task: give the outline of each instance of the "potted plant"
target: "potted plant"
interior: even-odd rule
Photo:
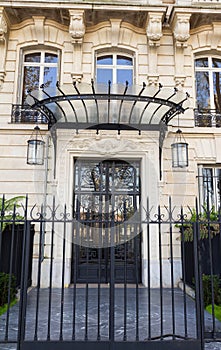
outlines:
[[[220,253],[220,243],[221,245],[220,237],[221,225],[219,212],[218,214],[213,206],[209,211],[204,205],[202,212],[197,215],[196,210],[194,209],[190,209],[191,216],[185,219],[181,224],[177,224],[176,227],[179,227],[181,234],[181,239],[183,248],[182,251],[182,260],[184,265],[185,271],[185,282],[193,286],[194,274],[194,233],[197,233],[196,229],[199,230],[199,238],[198,246],[201,257],[201,270],[203,274],[208,275],[213,274],[218,276],[221,274]],[[197,227],[194,225],[197,224]]]
[[[2,239],[1,240],[0,272],[6,273],[7,274],[11,272],[16,278],[16,287],[20,287],[21,279],[22,255],[25,230],[24,223],[24,216],[19,213],[19,210],[22,206],[22,201],[26,198],[23,196],[18,196],[9,199],[1,198],[0,201],[0,226]],[[28,284],[31,285],[32,258],[33,250],[34,229],[34,225],[31,225],[31,230],[29,252],[29,269]]]
[[[198,223],[199,225],[200,239],[205,239],[209,237],[209,232],[210,234],[211,239],[212,238],[218,234],[220,230],[219,226],[219,213],[215,211],[214,205],[211,209],[212,210],[207,210],[206,206],[203,206],[203,210],[197,215],[195,208],[191,209],[192,208],[189,208],[191,215],[190,217],[185,219],[182,224],[176,224],[176,227],[179,227],[181,234],[183,231],[183,235],[184,241],[193,241],[194,227],[194,223]]]

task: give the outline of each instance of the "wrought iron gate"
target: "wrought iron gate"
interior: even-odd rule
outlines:
[[[116,281],[116,240],[109,240],[114,244],[109,246],[109,260],[110,272],[109,283],[103,283],[99,270],[97,283],[90,284],[89,270],[85,272],[88,278],[85,283],[77,283],[77,263],[71,257],[71,247],[83,238],[85,248],[87,235],[79,238],[76,233],[82,222],[77,216],[70,215],[66,207],[60,208],[53,199],[52,206],[40,209],[35,206],[29,212],[27,201],[24,207],[24,218],[18,217],[15,209],[10,223],[13,233],[16,224],[23,222],[24,237],[21,256],[22,266],[20,296],[19,301],[0,317],[0,344],[16,344],[18,350],[33,350],[41,348],[41,350],[71,349],[82,350],[124,350],[129,349],[150,350],[159,349],[171,350],[179,349],[202,350],[204,346],[204,339],[210,336],[216,338],[220,336],[220,324],[213,315],[209,317],[203,309],[202,281],[200,241],[200,221],[190,222],[193,232],[194,259],[193,264],[195,284],[194,288],[195,298],[190,298],[187,293],[185,263],[186,256],[184,234],[187,223],[182,210],[178,211],[169,204],[166,208],[159,208],[155,211],[148,205],[142,209],[143,220],[137,214],[130,220],[124,220],[119,224],[114,222],[114,215],[109,222],[109,232],[116,236],[121,226],[125,235],[124,250],[128,249],[129,240],[125,237],[132,225],[138,229],[142,246],[142,285],[136,272],[134,284],[129,284],[127,271],[128,265],[125,258],[123,276],[120,285]],[[33,277],[32,288],[28,287],[31,229],[35,224],[35,235],[33,255]],[[94,225],[85,225],[85,231],[90,238],[90,230],[95,227],[102,228],[105,223],[103,219],[96,217]],[[7,304],[11,303],[12,264],[10,260]],[[0,224],[0,248],[3,240],[2,228],[5,221],[3,207]],[[218,229],[217,237],[220,237],[221,223],[220,214],[216,222]],[[13,256],[14,245],[12,239],[10,255]],[[138,272],[139,266],[136,258],[134,267]],[[71,268],[74,276],[70,285]],[[208,228],[209,240],[213,239]],[[180,278],[182,288],[177,287]],[[211,262],[211,272],[213,272],[213,263]],[[0,255],[4,255],[4,251],[0,250]]]
[[[124,278],[125,262],[127,266],[127,283],[141,282],[141,258],[139,226],[134,222],[127,226],[127,233],[124,232],[126,227],[122,223],[129,219],[134,215],[138,215],[140,203],[140,162],[134,160],[129,162],[117,159],[94,160],[86,159],[80,159],[75,161],[74,192],[74,216],[78,218],[79,225],[77,229],[76,235],[86,239],[87,244],[73,246],[73,260],[76,260],[76,269],[77,269],[76,282],[87,282],[96,283],[100,280],[103,283],[110,283],[110,257],[111,251],[109,246],[112,245],[108,238],[112,225],[119,227],[115,231],[114,253],[115,257],[115,282],[120,283],[124,283]],[[74,279],[74,273],[72,273],[72,282]],[[128,240],[128,236],[133,239]],[[71,266],[75,266],[74,262]]]

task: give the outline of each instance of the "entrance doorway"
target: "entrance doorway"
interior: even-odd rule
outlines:
[[[114,277],[116,283],[141,283],[141,242],[140,207],[140,200],[141,194],[140,187],[140,161],[130,160],[108,159],[100,161],[96,160],[75,160],[74,185],[74,215],[76,222],[74,233],[74,240],[72,252],[72,282],[108,283],[110,279],[111,264],[114,264]],[[114,254],[110,253],[114,250]]]

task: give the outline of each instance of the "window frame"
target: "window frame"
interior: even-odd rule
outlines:
[[[213,206],[217,212],[218,211],[221,205],[221,185],[219,185],[219,183],[221,184],[221,165],[202,165],[198,167],[198,174],[199,194],[200,206],[202,209],[202,206],[207,205],[207,197],[209,200],[209,206],[210,210]],[[203,173],[207,170],[211,171],[211,175],[207,175]],[[208,197],[206,193],[208,191],[209,187],[211,188],[211,192],[210,193]],[[220,175],[218,175],[217,170],[219,170],[220,171]]]
[[[44,68],[47,67],[55,67],[57,68],[57,72],[56,81],[59,81],[60,74],[60,70],[61,54],[59,49],[55,49],[44,47],[45,48],[39,47],[34,47],[36,48],[31,48],[23,50],[21,53],[21,63],[20,68],[21,72],[20,79],[18,99],[21,104],[25,104],[25,100],[23,100],[24,82],[24,77],[25,67],[31,66],[34,67],[38,67],[40,68],[39,81],[39,87],[43,84],[44,80]],[[30,54],[34,54],[35,53],[40,53],[40,62],[26,62],[25,60],[25,56]],[[55,63],[44,62],[46,52],[48,54],[58,55],[57,56],[57,62]]]
[[[95,82],[100,83],[98,82],[97,81],[97,68],[104,69],[112,69],[112,75],[113,79],[112,84],[117,84],[117,70],[119,70],[119,68],[123,70],[131,70],[132,72],[132,86],[135,82],[135,59],[134,54],[130,54],[123,51],[115,51],[117,52],[109,51],[106,51],[102,52],[96,53],[95,57],[95,61],[94,78]],[[101,58],[106,56],[112,56],[113,58],[113,64],[111,65],[101,65],[97,64],[97,59]],[[118,56],[122,56],[131,60],[132,64],[130,65],[121,65],[117,64],[117,58]]]
[[[214,67],[212,65],[212,59],[216,59],[216,58],[221,60],[221,56],[217,55],[211,55],[203,54],[205,55],[195,56],[194,61],[194,68],[195,88],[195,94],[196,108],[200,109],[197,102],[197,95],[196,76],[196,72],[208,72],[209,80],[209,93],[210,107],[205,107],[205,109],[216,110],[216,108],[214,100],[214,90],[213,73],[216,72],[220,72],[221,74],[221,66],[220,68]],[[200,59],[204,59],[206,58],[208,62],[208,67],[196,67],[196,61]]]

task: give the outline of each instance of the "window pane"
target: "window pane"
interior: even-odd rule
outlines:
[[[213,81],[214,97],[214,105],[216,109],[216,110],[220,111],[221,109],[221,99],[220,92],[221,76],[221,72],[214,72],[213,75]]]
[[[207,204],[208,200],[209,202],[209,206],[210,208],[213,204],[214,206],[214,194],[213,183],[212,168],[204,168],[203,171],[203,179],[204,197],[204,201],[203,205]]]
[[[217,209],[221,208],[220,207],[221,199],[221,169],[216,169],[216,179],[217,195]]]
[[[195,67],[208,67],[208,58],[199,58],[201,59],[196,59],[195,62]]]
[[[24,61],[27,62],[40,62],[40,60],[41,54],[39,53],[29,53],[31,54],[26,54],[24,58]]]
[[[216,58],[212,58],[212,66],[214,67],[221,68],[221,59]]]
[[[97,72],[97,83],[108,83],[109,79],[112,83],[113,82],[112,73],[112,69],[99,69],[98,67]]]
[[[130,58],[123,56],[118,55],[117,58],[117,65],[119,65],[132,66],[132,58]]]
[[[197,107],[201,109],[204,108],[210,108],[210,104],[209,85],[209,76],[208,72],[196,72],[196,89]]]
[[[98,57],[97,60],[97,64],[100,65],[112,65],[113,63],[113,56],[111,55],[109,55],[107,56]]]
[[[28,92],[28,90],[33,90],[39,88],[39,84],[40,68],[38,67],[24,67],[24,71],[23,90],[23,102],[27,96]]]
[[[44,70],[44,83],[45,87],[54,87],[56,86],[57,78],[57,68],[55,67],[45,67]]]
[[[126,83],[124,82],[128,81],[129,85],[132,85],[133,79],[133,73],[131,69],[130,70],[128,69],[118,69],[117,72],[117,83]]]
[[[58,61],[58,56],[55,54],[50,53],[46,53],[45,56],[45,63],[57,63]]]

